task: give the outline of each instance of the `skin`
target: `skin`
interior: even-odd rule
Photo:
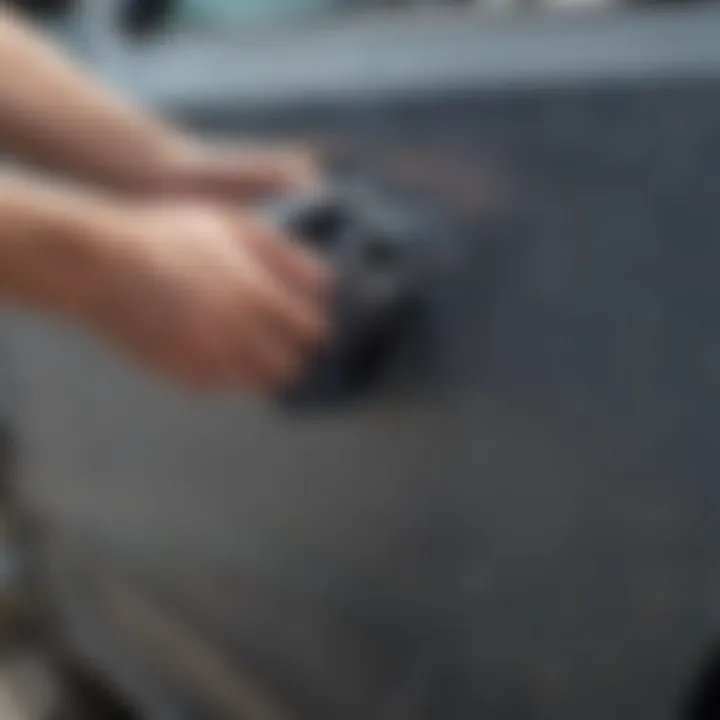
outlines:
[[[175,127],[132,106],[86,77],[72,62],[33,33],[9,11],[0,11],[0,149],[72,179],[72,183],[0,177],[0,297],[6,302],[35,308],[91,329],[152,370],[193,387],[238,387],[265,392],[292,382],[328,334],[327,312],[333,278],[319,260],[267,225],[250,208],[250,202],[272,194],[313,191],[319,184],[318,168],[307,154],[293,149],[260,150],[246,147],[215,147],[183,134]]]

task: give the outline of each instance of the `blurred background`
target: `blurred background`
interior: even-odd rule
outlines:
[[[11,3],[45,21],[53,22],[58,27],[73,31],[81,26],[118,39],[151,39],[167,33],[179,33],[205,30],[242,31],[264,26],[305,22],[343,13],[358,13],[382,9],[390,10],[415,8],[419,10],[450,6],[470,8],[479,12],[522,12],[551,10],[565,7],[608,8],[617,6],[702,3],[710,0],[244,0],[240,2],[233,0],[75,0],[15,0]]]
[[[63,601],[67,635],[116,684],[115,672],[148,705],[141,676],[166,672],[152,657],[136,674],[116,671],[111,611],[78,583],[74,571],[136,564],[152,576],[150,597],[188,595],[190,626],[232,628],[244,653],[245,642],[276,653],[340,704],[374,686],[384,702],[383,664],[363,661],[359,681],[345,643],[372,638],[368,657],[387,657],[384,632],[402,605],[399,638],[408,636],[409,687],[415,687],[413,643],[426,629],[401,603],[437,593],[458,618],[458,651],[470,677],[488,678],[480,693],[469,693],[467,718],[659,718],[717,634],[720,582],[717,554],[717,427],[720,417],[715,332],[706,328],[718,318],[718,227],[720,15],[707,0],[17,0],[13,2],[106,80],[151,104],[195,108],[202,132],[328,139],[368,161],[374,173],[413,184],[450,209],[464,237],[484,239],[467,285],[484,312],[455,313],[450,341],[465,393],[440,413],[423,395],[415,405],[388,393],[362,412],[296,427],[265,408],[227,400],[200,406],[159,387],[62,329],[10,317],[8,334],[18,381],[23,481],[35,514],[52,519],[55,596]],[[19,652],[0,664],[0,720],[107,718],[107,713],[52,715],[43,707],[62,705],[60,683],[37,656]],[[34,617],[17,626],[32,603],[15,591],[19,542],[0,496],[0,602],[0,624],[34,633]],[[298,600],[307,586],[328,590],[338,622]],[[368,633],[346,596],[382,609]],[[311,626],[320,669],[306,662],[304,639],[286,630]],[[273,581],[250,596],[251,614],[237,613],[248,593],[245,571]],[[692,235],[692,253],[677,253],[683,231]],[[478,466],[496,482],[475,483],[471,469]],[[509,228],[493,226],[496,205],[502,220],[514,212]],[[385,93],[364,103],[364,90],[380,85]],[[151,717],[210,718],[181,711]],[[121,547],[122,564],[102,552]],[[562,14],[582,18],[577,24],[554,21]],[[335,660],[336,641],[351,670]],[[679,416],[688,431],[669,433]],[[486,90],[525,88],[516,96]],[[508,292],[490,277],[509,277]],[[483,443],[468,428],[484,427]],[[667,6],[641,13],[640,5]]]
[[[445,23],[454,15],[472,15],[471,23],[476,27],[487,17],[489,29],[483,41],[503,34],[502,19],[522,20],[529,29],[540,17],[552,14],[592,14],[598,17],[630,13],[642,6],[713,6],[712,0],[14,0],[10,4],[29,14],[108,82],[140,99],[145,98],[156,106],[175,99],[182,103],[210,89],[217,94],[235,95],[248,89],[247,76],[236,53],[267,37],[273,38],[280,49],[285,40],[302,36],[318,38],[361,25],[401,29],[415,21]],[[649,49],[639,47],[634,49],[641,58]],[[322,62],[326,64],[327,56],[321,55]],[[318,75],[326,69],[318,66]]]
[[[422,7],[459,5],[472,6],[478,9],[499,8],[510,10],[538,8],[564,5],[593,6],[615,5],[616,0],[246,0],[239,2],[232,0],[83,0],[16,0],[13,4],[42,18],[73,22],[92,19],[119,33],[136,37],[169,30],[228,27],[228,23],[239,27],[304,19],[313,16],[362,11],[372,8]]]

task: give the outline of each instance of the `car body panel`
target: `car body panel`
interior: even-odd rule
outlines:
[[[305,138],[348,152],[362,175],[438,210],[442,266],[431,288],[433,321],[394,365],[386,381],[356,406],[292,416],[271,399],[194,398],[146,377],[77,333],[26,317],[10,322],[20,382],[24,499],[41,526],[49,589],[67,645],[96,664],[154,717],[363,718],[672,718],[698,662],[715,641],[720,610],[717,523],[720,401],[718,355],[720,212],[715,185],[720,163],[720,52],[704,40],[712,12],[661,20],[608,20],[627,48],[656,46],[656,73],[611,72],[612,48],[592,81],[578,84],[574,66],[546,78],[525,58],[526,83],[469,81],[445,87],[432,72],[466,41],[469,27],[451,22],[425,25],[426,83],[404,83],[407,58],[393,65],[388,27],[376,26],[388,60],[386,79],[302,94],[287,60],[276,68],[278,83],[237,84],[229,95],[158,99],[189,124],[210,135]],[[541,21],[526,51],[553,54],[550,39],[572,34],[573,23]],[[593,48],[603,48],[602,22],[596,32]],[[558,68],[576,55],[556,54]]]

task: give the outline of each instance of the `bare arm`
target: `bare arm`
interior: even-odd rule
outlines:
[[[13,12],[3,8],[0,12],[0,144],[12,152],[51,168],[72,174],[82,179],[97,182],[123,190],[151,188],[159,183],[185,145],[184,138],[163,122],[136,109],[86,76],[71,60],[24,25]]]
[[[0,178],[0,300],[38,309],[86,326],[159,373],[193,384],[233,386],[267,389],[281,385],[295,377],[326,333],[327,272],[316,260],[244,211],[189,201],[148,203],[108,198],[84,191],[46,186],[33,181]]]
[[[162,193],[165,197],[156,203],[0,176],[0,299],[52,312],[87,325],[157,371],[192,383],[237,385],[265,389],[290,381],[326,333],[329,278],[325,267],[238,205],[222,206],[216,200],[291,189],[315,180],[314,165],[294,153],[217,152],[136,109],[91,82],[64,57],[23,26],[9,11],[0,10],[0,145],[36,162],[128,194]]]
[[[0,148],[44,166],[117,191],[137,193],[176,192],[203,195],[207,197],[239,198],[315,186],[318,181],[316,164],[303,152],[286,148],[263,150],[235,147],[213,148],[181,132],[171,124],[143,111],[91,79],[68,57],[29,28],[9,9],[0,9]]]
[[[101,248],[108,240],[107,228],[115,226],[122,220],[123,214],[118,204],[91,194],[59,188],[39,182],[0,176],[0,299],[53,312],[76,314],[92,301],[88,293],[89,285],[97,280],[102,257]]]

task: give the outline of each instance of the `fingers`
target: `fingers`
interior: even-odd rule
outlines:
[[[239,330],[234,347],[233,365],[234,369],[229,381],[263,392],[271,391],[288,386],[300,376],[306,365],[307,359],[307,351],[290,342],[280,334],[274,332],[267,325],[252,319],[249,324]]]
[[[287,386],[299,376],[308,363],[316,349],[328,339],[330,331],[326,305],[302,291],[298,291],[266,265],[256,261],[249,271],[246,265],[243,287],[242,312],[236,319],[234,354],[238,362],[238,378],[261,390]]]
[[[260,321],[266,324],[275,332],[287,336],[288,340],[301,346],[311,346],[326,340],[329,333],[328,321],[321,305],[291,291],[270,274],[259,270],[253,279],[253,297],[251,302],[255,303],[254,311]]]
[[[329,332],[328,319],[325,312],[329,304],[328,295],[317,295],[314,284],[310,289],[299,283],[294,284],[285,276],[273,272],[266,266],[261,266],[256,273],[254,279],[255,283],[254,290],[261,305],[258,310],[263,320],[280,331],[286,332],[295,339],[305,344],[321,342],[326,339]]]
[[[239,181],[245,181],[247,187],[262,192],[314,191],[321,185],[321,175],[315,158],[308,152],[297,149],[279,149],[272,151],[247,151],[235,158],[236,167],[235,172]]]
[[[212,206],[193,207],[167,205],[150,212],[138,213],[105,268],[111,281],[99,283],[107,297],[92,324],[148,367],[193,388],[210,390],[233,386],[265,392],[287,386],[299,377],[330,334],[331,274],[321,261],[248,214],[229,213]]]
[[[194,315],[196,320],[187,326],[192,336],[186,357],[177,357],[173,363],[182,365],[182,372],[192,387],[200,389],[217,389],[234,385],[261,392],[268,392],[289,386],[300,377],[319,348],[330,336],[329,309],[330,274],[321,262],[248,216],[238,219],[233,243],[237,252],[217,281],[220,288],[216,301]]]
[[[253,222],[251,227],[247,227],[247,215],[242,220],[248,231],[247,248],[268,271],[276,275],[287,287],[316,299],[326,299],[332,288],[332,273],[319,256],[297,243],[292,241],[275,228],[259,221]]]
[[[257,150],[239,148],[213,148],[196,164],[189,178],[189,190],[219,199],[238,200],[254,200],[278,193],[313,192],[321,185],[321,174],[317,163],[309,152],[296,149]]]

